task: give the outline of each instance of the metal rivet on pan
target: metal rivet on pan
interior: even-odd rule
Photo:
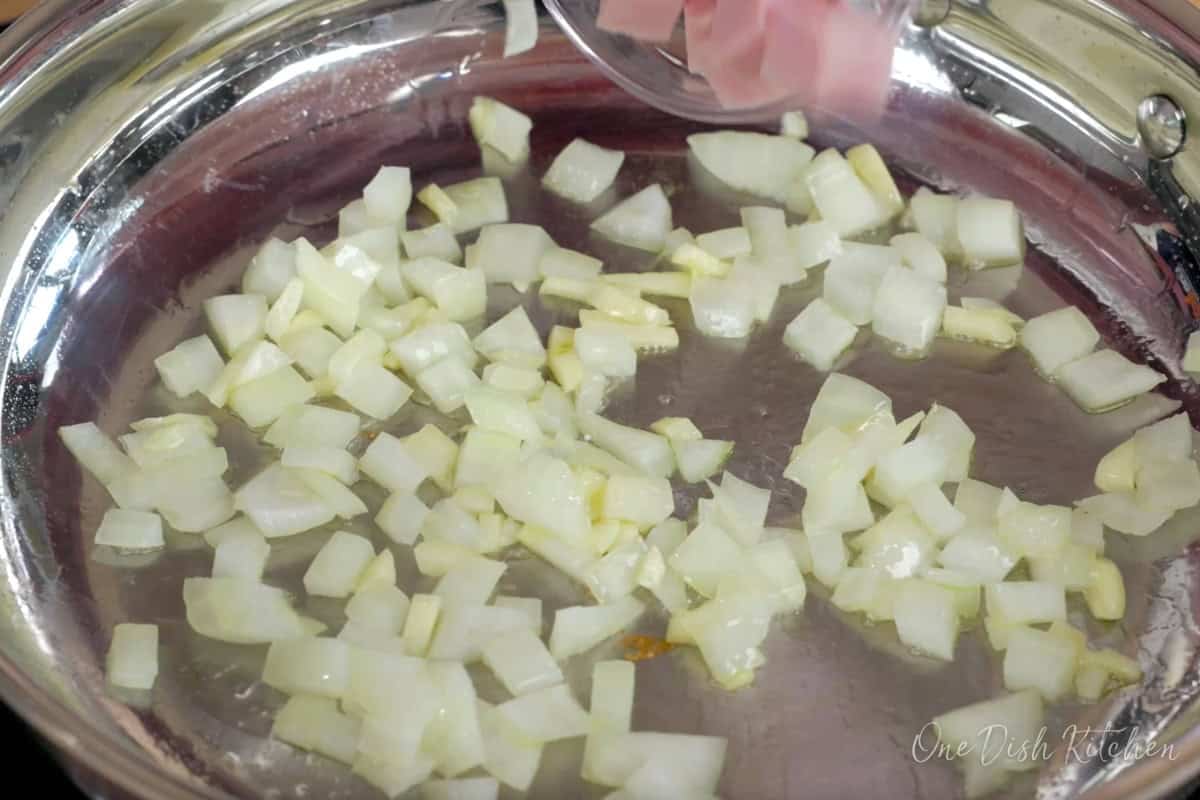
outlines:
[[[949,15],[951,0],[921,0],[916,5],[913,15],[913,22],[920,27],[933,27],[941,23]]]
[[[1159,159],[1168,159],[1180,151],[1186,138],[1186,122],[1184,113],[1172,99],[1164,95],[1152,95],[1145,98],[1139,103],[1137,111],[1137,125],[1142,146],[1151,157]]]

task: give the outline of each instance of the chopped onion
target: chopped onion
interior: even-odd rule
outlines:
[[[209,337],[203,335],[183,341],[173,349],[155,359],[155,366],[165,386],[178,397],[186,397],[195,392],[205,390],[216,381],[224,367],[224,363]]]
[[[499,792],[499,782],[494,778],[463,778],[464,779],[428,781],[421,786],[421,800],[496,800]],[[505,0],[505,6],[518,5],[530,8],[529,15],[535,15],[533,0],[524,0],[519,5],[518,0]],[[508,49],[511,36],[506,39],[505,57],[511,54]],[[531,16],[534,34],[536,37],[536,16]],[[521,52],[534,46],[532,41],[521,50],[513,52]]]
[[[495,492],[496,498],[503,510],[514,519],[544,528],[572,544],[581,545],[586,539],[591,525],[582,490],[578,479],[565,462],[540,452],[513,470],[512,461],[502,466],[507,473],[497,484]]]
[[[976,342],[1003,349],[1009,349],[1016,343],[1017,335],[1012,326],[991,312],[966,309],[947,305],[942,321],[942,333],[947,337],[964,341]]]
[[[828,428],[838,428],[847,433],[855,433],[874,420],[881,418],[891,419],[891,401],[889,397],[860,379],[838,373],[831,373],[823,383],[813,403],[801,438],[802,442]]]
[[[1014,624],[1047,623],[1066,619],[1065,593],[1062,586],[1047,583],[1031,581],[1011,581],[988,585],[986,591],[989,614],[994,610],[1009,622]]]
[[[954,536],[947,542],[938,556],[938,562],[947,568],[975,578],[982,583],[993,583],[1004,580],[1016,565],[1018,560],[997,537],[989,533],[966,530]]]
[[[281,449],[293,446],[327,447],[344,450],[358,434],[361,426],[360,418],[352,413],[320,406],[303,405],[293,407],[284,412],[268,430],[264,436],[264,442]]]
[[[344,531],[337,531],[327,540],[311,563],[303,578],[305,589],[309,595],[342,598],[350,596],[364,570],[376,554],[369,540]]]
[[[595,737],[594,745],[589,751],[592,759],[584,765],[584,778],[591,782],[613,787],[624,786],[644,765],[651,763],[670,766],[673,773],[686,777],[686,791],[668,796],[695,798],[711,796],[715,790],[723,767],[727,745],[725,738],[706,736],[641,732],[626,732]]]
[[[584,414],[579,419],[580,430],[597,445],[627,463],[635,466],[648,475],[655,477],[668,477],[674,472],[675,464],[670,445],[666,438],[650,432],[625,426],[592,414]]]
[[[413,656],[423,656],[427,652],[441,613],[442,601],[439,596],[428,594],[417,594],[412,597],[402,634],[406,651]]]
[[[743,338],[748,335],[755,320],[755,298],[750,287],[734,281],[703,278],[694,280],[690,300],[694,324],[702,335],[719,338]]]
[[[238,644],[257,644],[314,635],[313,627],[293,610],[286,595],[282,590],[255,582],[233,578],[188,578],[184,580],[183,594],[188,623],[196,632],[213,639]]]
[[[124,453],[92,422],[60,427],[58,433],[64,444],[82,466],[102,483],[107,484],[135,470],[135,463]]]
[[[599,234],[616,242],[655,253],[662,248],[666,236],[671,229],[671,208],[663,188],[658,184],[652,184],[619,203],[591,224],[591,228]]]
[[[424,465],[410,454],[406,443],[385,432],[379,434],[363,454],[359,461],[359,467],[363,473],[382,486],[392,492],[413,492],[430,476]]]
[[[850,148],[846,153],[846,160],[861,180],[867,186],[878,201],[883,211],[891,217],[900,213],[904,208],[904,201],[888,169],[874,145],[863,143]]]
[[[788,347],[798,353],[805,361],[821,371],[830,371],[840,356],[853,342],[858,332],[858,328],[822,298],[816,298],[785,328],[783,340]]]
[[[687,483],[696,483],[717,473],[728,459],[734,448],[734,443],[730,441],[710,440],[700,440],[696,441],[672,439],[671,446],[680,475]]]
[[[268,303],[274,303],[295,274],[295,252],[292,245],[271,237],[259,250],[249,264],[242,278],[242,291],[246,294],[256,294],[264,296]]]
[[[686,242],[679,245],[671,250],[670,260],[673,265],[685,271],[694,277],[725,277],[729,272],[731,265],[693,243]]]
[[[496,177],[484,177],[445,187],[445,191],[459,208],[452,227],[455,234],[460,234],[474,230],[484,225],[504,222],[508,221],[508,210],[502,182]]]
[[[491,361],[506,361],[532,368],[538,368],[544,364],[546,359],[546,351],[536,330],[530,321],[523,307],[519,306],[492,324],[476,337],[473,343],[475,349]]]
[[[429,257],[456,264],[462,260],[462,251],[450,227],[446,224],[438,223],[426,228],[405,232],[401,234],[405,252],[410,259]]]
[[[910,579],[901,582],[897,587],[893,603],[894,622],[901,642],[923,653],[948,661],[953,660],[958,628],[958,617],[956,596],[951,590],[933,583],[917,579]]]
[[[1039,373],[1047,377],[1054,377],[1062,367],[1092,352],[1101,337],[1090,321],[1075,306],[1068,306],[1028,320],[1019,335],[1021,345],[1029,355]]]
[[[718,259],[728,260],[740,255],[749,255],[752,250],[751,238],[747,228],[738,226],[698,235],[695,240],[695,245],[705,252]]]
[[[1052,557],[1059,553],[1070,539],[1071,509],[1055,505],[1038,505],[1019,501],[1015,508],[999,516],[998,533],[1000,540],[1006,544],[1012,553],[1024,557]]]
[[[541,431],[528,405],[521,396],[483,385],[476,385],[464,393],[464,401],[473,421],[479,428],[505,434],[523,441],[535,441],[541,439]]]
[[[794,138],[747,132],[719,131],[690,135],[687,140],[690,150],[703,167],[724,183],[735,189],[766,197],[780,203],[786,202],[789,188],[799,177],[813,157],[814,149]]]
[[[549,646],[556,660],[562,661],[574,655],[588,651],[632,624],[645,610],[643,605],[630,595],[616,600],[613,604],[594,606],[579,606],[559,609],[556,613]],[[586,725],[579,735],[586,734]]]
[[[338,698],[345,692],[349,679],[350,667],[348,646],[339,639],[310,637],[273,642],[268,650],[263,670],[263,682],[288,694],[301,694]]]
[[[121,623],[114,626],[112,639],[106,660],[106,677],[111,685],[126,689],[145,691],[152,689],[159,671],[158,656],[159,633],[157,625]]]
[[[120,509],[111,509],[106,511],[95,535],[96,545],[112,547],[123,550],[155,550],[165,546],[162,528],[162,519],[158,514],[145,511]]]
[[[356,482],[358,478],[357,463],[353,456],[342,449],[316,445],[301,445],[285,446],[280,461],[285,468],[313,469],[324,472],[336,478],[344,484],[350,485]]]
[[[947,259],[959,259],[962,255],[962,250],[957,231],[957,213],[960,199],[951,195],[937,195],[925,187],[920,187],[910,199],[910,211],[917,231],[936,246]]]
[[[430,257],[424,257],[405,262],[401,268],[404,279],[417,292],[432,302],[452,321],[468,320],[480,316],[486,310],[486,290],[484,273],[476,269],[468,269]]]
[[[544,743],[587,735],[589,717],[575,699],[566,685],[560,684],[522,695],[496,707],[496,712],[527,738],[533,741]]]
[[[1012,202],[1008,200],[979,197],[968,197],[958,202],[955,227],[966,265],[972,268],[1004,266],[1019,263],[1024,259],[1025,244],[1020,216]]]
[[[865,246],[843,251],[841,255],[834,256],[824,271],[823,299],[850,322],[856,325],[865,325],[872,321],[879,287],[890,266],[898,260],[898,254],[888,248]]]
[[[874,332],[901,347],[905,354],[919,355],[926,352],[940,328],[946,304],[946,288],[933,280],[904,267],[890,267],[884,275],[875,296],[872,318],[872,328]]]
[[[342,342],[336,335],[321,327],[313,327],[290,331],[278,339],[279,346],[309,377],[318,378],[324,376],[327,372],[329,362],[335,352],[342,346]]]
[[[266,468],[235,493],[235,504],[238,509],[244,511],[268,539],[293,535],[322,525],[334,519],[335,512],[324,503],[294,474],[277,463]]]
[[[317,753],[346,764],[351,764],[355,760],[360,725],[359,721],[340,712],[336,700],[326,697],[298,695],[289,699],[276,715],[271,735],[275,738],[297,747]]]
[[[637,365],[637,353],[626,337],[610,329],[592,326],[577,330],[575,336],[575,350],[585,368],[607,377],[617,378],[630,377],[635,374]]]
[[[391,494],[382,506],[375,518],[376,523],[394,542],[410,545],[414,544],[423,525],[429,510],[420,499],[410,492],[401,491]]]
[[[803,139],[807,138],[809,133],[809,127],[807,119],[802,111],[797,110],[785,112],[781,115],[781,134],[792,138]]]
[[[998,698],[972,704],[936,717],[933,722],[940,740],[954,751],[963,753],[962,759],[968,763],[998,764],[1010,769],[1025,770],[1036,767],[1042,761],[1028,755],[1043,735],[1043,704],[1037,691],[1026,690]],[[998,738],[988,733],[996,730],[1005,731],[1005,736]]]
[[[564,676],[557,663],[536,632],[521,630],[494,639],[483,647],[482,660],[512,695],[518,696],[563,683]]]
[[[878,227],[894,216],[894,212],[886,208],[856,173],[850,164],[835,150],[829,149],[819,154],[804,171],[804,181],[812,197],[813,202],[822,219],[833,224],[841,237],[849,237]]]
[[[212,572],[213,578],[240,578],[252,581],[260,581],[264,572],[270,552],[270,546],[260,532],[251,526],[245,526],[223,536],[215,548]]]
[[[416,382],[420,389],[425,392],[438,410],[445,414],[452,413],[463,406],[467,394],[480,384],[480,380],[469,366],[457,358],[446,358],[427,368],[417,375]]]
[[[506,223],[483,226],[475,246],[469,252],[467,267],[482,269],[488,283],[509,283],[520,289],[538,280],[540,276],[540,266],[543,255],[555,245],[544,229],[534,225]]]
[[[385,419],[395,414],[411,397],[412,391],[410,387],[385,368],[377,364],[364,361],[355,366],[345,380],[337,384],[335,394],[354,408],[366,415],[378,419]]]
[[[243,345],[262,337],[268,309],[266,300],[263,296],[251,294],[237,294],[212,297],[204,302],[204,312],[210,327],[218,343],[227,355],[234,355]]]
[[[532,127],[532,121],[529,117],[502,103],[488,97],[475,97],[469,112],[469,124],[476,141],[481,145],[492,147],[511,162],[519,162],[527,156],[529,151],[529,133]]]
[[[603,266],[603,262],[593,257],[574,250],[554,246],[547,249],[543,254],[539,262],[539,272],[542,278],[559,277],[574,280],[591,280],[599,277]]]
[[[543,186],[555,194],[578,203],[591,203],[612,185],[626,156],[623,152],[602,148],[577,137],[561,151],[551,165],[543,179]]]
[[[1101,350],[1064,365],[1058,371],[1056,377],[1063,389],[1081,408],[1090,413],[1099,413],[1113,409],[1149,391],[1165,381],[1166,377],[1144,365],[1133,363],[1117,352],[1110,350]]]
[[[374,219],[384,222],[403,226],[412,198],[412,190],[410,170],[406,167],[383,166],[363,190],[363,200],[367,214]]]

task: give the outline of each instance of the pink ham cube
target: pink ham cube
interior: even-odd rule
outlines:
[[[710,52],[712,23],[717,0],[686,0],[684,8],[685,38],[688,68],[692,72],[701,76],[706,70],[706,55]]]
[[[868,121],[879,119],[885,106],[890,82],[893,51],[900,32],[898,27],[887,27],[877,18],[840,2],[831,10],[824,25],[821,53],[813,83],[813,104],[825,110]]]
[[[599,28],[612,32],[626,34],[643,41],[662,42],[669,40],[684,6],[684,0],[601,0],[597,23]]]

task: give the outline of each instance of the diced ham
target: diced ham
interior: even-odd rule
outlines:
[[[893,53],[900,31],[886,26],[876,17],[860,11],[844,3],[839,3],[831,10],[824,25],[821,54],[814,79],[813,105],[826,110],[869,120],[878,118],[883,112],[889,87]]]
[[[822,34],[831,4],[823,0],[815,0],[805,4],[809,14],[798,20],[796,15],[773,10],[768,16],[761,73],[762,79],[777,90],[791,95],[799,106],[807,106],[815,100],[815,81],[823,51]]]
[[[597,21],[598,28],[612,32],[626,34],[643,41],[654,42],[664,42],[669,40],[683,8],[684,0],[601,0]]]
[[[686,0],[684,8],[685,35],[688,69],[694,73],[702,76],[706,70],[705,56],[711,49],[710,37],[716,4],[716,0]]]
[[[761,76],[763,49],[763,40],[761,36],[756,44],[744,50],[738,58],[707,62],[705,76],[721,104],[727,108],[745,108],[767,104],[787,97],[791,92],[792,87],[777,87],[763,80]]]

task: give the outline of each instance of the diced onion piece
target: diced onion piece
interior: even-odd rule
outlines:
[[[873,331],[902,348],[905,354],[919,355],[926,352],[940,327],[946,303],[946,288],[938,283],[905,267],[891,267],[885,274],[875,295],[872,324]]]
[[[626,291],[647,295],[685,299],[690,296],[692,281],[691,275],[680,272],[648,272],[646,273],[614,273],[603,276],[604,281]],[[586,308],[580,312],[581,323],[588,317],[595,319],[598,312],[589,312]]]
[[[1039,373],[1045,377],[1054,377],[1063,366],[1092,352],[1101,337],[1088,318],[1075,306],[1068,306],[1031,319],[1026,322],[1019,336],[1021,346],[1029,355]]]
[[[728,260],[740,255],[749,255],[752,250],[750,234],[745,227],[738,226],[701,234],[695,238],[695,244],[698,248],[718,259]]]
[[[535,368],[522,367],[501,362],[487,365],[483,373],[483,383],[498,390],[518,394],[527,399],[532,399],[540,393],[545,382],[540,371]]]
[[[579,606],[559,609],[556,613],[550,640],[550,651],[559,662],[589,650],[628,627],[644,612],[643,604],[630,595],[607,605],[591,606]]]
[[[547,529],[568,542],[580,545],[586,540],[590,526],[590,517],[579,480],[565,462],[545,454],[536,454],[513,470],[511,462],[503,465],[506,474],[495,488],[496,499],[507,514],[514,519]]]
[[[475,245],[470,251],[466,267],[482,269],[488,283],[507,283],[522,289],[540,278],[540,266],[543,255],[555,245],[544,229],[534,225],[506,223],[484,226]]]
[[[106,677],[111,685],[130,690],[150,690],[155,683],[159,669],[158,658],[159,631],[157,625],[122,623],[114,627],[112,639],[106,660]]]
[[[691,231],[683,227],[678,227],[671,230],[664,239],[662,247],[660,251],[660,256],[668,255],[672,253],[681,246],[688,243],[695,244],[696,240]]]
[[[347,245],[340,248],[333,258],[328,258],[304,239],[298,239],[296,243],[298,276],[304,281],[303,301],[305,308],[319,314],[340,337],[347,338],[353,334],[361,309],[363,297],[374,282],[380,268],[378,264],[370,260],[360,248]]]
[[[1003,666],[1005,688],[1014,691],[1029,689],[1037,690],[1048,702],[1056,701],[1066,695],[1072,688],[1076,669],[1077,653],[1075,645],[1052,633],[1024,626],[1020,626],[1009,632]]]
[[[520,630],[502,637],[497,637],[483,647],[482,660],[512,695],[517,696],[558,684],[564,681],[563,673],[555,660],[536,633],[528,630]]]
[[[546,351],[536,330],[530,321],[523,307],[519,306],[492,324],[476,337],[473,343],[476,350],[491,361],[507,361],[533,368],[540,368],[546,361]]]
[[[335,478],[325,472],[313,469],[289,469],[301,481],[324,506],[330,509],[340,518],[351,519],[367,512],[367,507],[356,494]]]
[[[280,348],[311,377],[318,378],[326,374],[329,362],[335,352],[342,346],[342,342],[336,335],[322,327],[312,327],[298,330],[292,329],[278,340]]]
[[[816,298],[785,328],[783,340],[786,346],[796,352],[809,364],[821,371],[829,371],[840,356],[853,342],[858,332],[858,328],[822,298]]]
[[[668,518],[674,511],[674,498],[669,481],[664,478],[650,478],[627,476],[613,476],[606,483],[603,514],[606,518],[622,520],[635,523],[640,527],[648,529]]]
[[[856,173],[850,164],[835,150],[829,149],[819,154],[804,171],[803,178],[821,218],[833,224],[841,237],[849,237],[878,227],[894,216],[894,212],[886,208]]]
[[[659,184],[652,184],[619,203],[591,224],[591,228],[599,234],[616,242],[655,253],[662,248],[665,237],[671,229],[671,208],[665,192]]]
[[[411,174],[408,167],[383,166],[363,190],[363,199],[367,214],[373,218],[391,224],[401,224],[405,221],[412,198]]]
[[[703,434],[697,426],[690,419],[681,417],[665,417],[648,426],[652,431],[673,440],[699,441],[703,438]]]
[[[869,423],[880,418],[891,419],[891,399],[874,387],[859,379],[838,373],[832,373],[824,381],[812,406],[801,439],[802,443],[826,428],[837,428],[846,433],[854,433],[862,429]]]
[[[1191,422],[1185,411],[1172,416],[1138,430],[1132,438],[1136,467],[1158,461],[1163,461],[1175,463],[1184,462],[1192,459],[1193,451]]]
[[[1086,588],[1096,554],[1092,547],[1070,541],[1055,555],[1030,558],[1031,577],[1036,581],[1057,583],[1069,591],[1082,591]]]
[[[408,231],[401,234],[405,252],[409,258],[433,257],[451,263],[458,263],[462,257],[462,251],[451,229],[448,224],[438,223],[423,229]]]
[[[749,333],[755,320],[755,300],[750,287],[740,282],[707,278],[694,279],[690,301],[694,324],[702,335],[718,338],[745,338]]]
[[[358,434],[362,422],[354,413],[319,406],[304,405],[290,408],[269,428],[264,437],[266,443],[281,449],[291,446],[309,446],[345,449]]]
[[[910,211],[917,231],[936,246],[946,259],[958,259],[963,255],[957,232],[957,222],[959,198],[951,195],[937,195],[925,187],[920,187],[910,199]]]
[[[532,120],[524,114],[502,103],[488,97],[476,97],[472,104],[468,117],[473,136],[479,144],[492,147],[511,162],[518,162],[527,156],[529,151],[529,133],[532,127]]]
[[[954,593],[948,588],[920,579],[911,579],[900,582],[893,600],[894,619],[900,641],[926,654],[948,661],[953,660],[958,628],[957,600]]]
[[[965,761],[1004,765],[1011,769],[1026,770],[1035,767],[1041,761],[1028,755],[1043,736],[1043,704],[1038,691],[1026,690],[995,699],[978,702],[936,717],[933,722],[940,740],[955,752],[962,752]],[[998,740],[995,735],[988,737],[987,732],[1001,730],[1007,733]]]
[[[577,137],[561,151],[551,165],[543,179],[543,186],[555,194],[578,203],[589,203],[598,197],[612,185],[626,155],[621,151],[605,149]]]
[[[1137,504],[1134,494],[1129,492],[1109,492],[1077,501],[1076,505],[1097,518],[1106,526],[1121,533],[1137,536],[1146,536],[1160,528],[1171,517],[1171,512],[1148,511]]]
[[[497,706],[494,710],[523,735],[534,741],[544,743],[587,735],[589,717],[572,695],[568,686],[561,684],[528,693]]]
[[[444,498],[437,502],[426,517],[422,529],[422,535],[428,540],[438,540],[447,541],[473,549],[477,549],[484,533],[476,517],[465,510],[452,498]]]
[[[728,274],[731,265],[693,243],[685,242],[674,248],[671,252],[670,259],[671,263],[695,277],[703,276],[716,277],[723,277]]]
[[[591,280],[599,277],[603,266],[603,262],[589,255],[573,250],[557,247],[550,247],[543,254],[539,264],[539,273],[543,278],[558,277],[573,280]]]
[[[1064,506],[1050,505],[1038,505],[1019,501],[1015,507],[1003,514],[998,508],[998,536],[1014,554],[1024,557],[1052,557],[1059,553],[1070,539],[1071,509]]]
[[[328,522],[334,518],[335,512],[319,499],[295,474],[276,463],[265,469],[235,493],[235,506],[245,512],[267,538],[288,536],[312,529]]]
[[[362,573],[375,554],[370,541],[362,537],[343,531],[337,531],[327,540],[311,563],[303,578],[305,589],[309,595],[342,598],[348,597],[353,591]]]
[[[687,782],[679,794],[672,791],[663,796],[697,798],[713,796],[723,768],[727,744],[724,738],[697,735],[633,732],[596,737],[593,746],[589,751],[590,759],[583,765],[583,777],[590,782],[613,787],[623,786],[647,764],[669,765],[671,772]]]
[[[1110,350],[1100,350],[1063,366],[1057,372],[1057,380],[1067,394],[1084,410],[1090,413],[1101,413],[1117,407],[1149,391],[1165,381],[1166,377],[1144,365],[1133,363],[1117,352]]]
[[[946,539],[958,532],[966,523],[966,515],[951,504],[937,484],[931,482],[919,485],[909,492],[908,500],[923,525],[940,539]]]
[[[204,302],[204,313],[218,343],[227,355],[232,355],[245,344],[262,337],[267,313],[267,304],[264,296],[249,294],[213,296]]]
[[[465,361],[471,366],[475,364],[475,354],[466,331],[461,325],[451,322],[443,322],[424,325],[411,333],[391,342],[389,346],[391,353],[396,356],[405,372],[414,377],[431,365],[447,357],[455,357]]]
[[[809,127],[807,119],[803,111],[796,110],[782,113],[780,123],[781,135],[799,139],[806,139],[809,133]]]
[[[886,165],[874,145],[863,143],[850,148],[846,153],[846,159],[857,175],[876,197],[883,210],[890,217],[900,213],[904,207],[904,201]]]
[[[155,359],[155,366],[165,386],[178,397],[186,397],[195,392],[205,390],[216,381],[224,367],[224,363],[209,337],[204,335],[184,341],[168,352]]]
[[[594,559],[593,553],[586,548],[586,544],[571,544],[547,530],[533,525],[525,525],[517,537],[519,542],[562,572],[583,583],[586,570]]]
[[[408,401],[412,393],[411,388],[396,376],[380,365],[368,362],[361,362],[353,368],[347,379],[336,385],[335,394],[357,410],[368,416],[378,419],[386,419],[394,414]]]
[[[1025,244],[1020,215],[1011,201],[977,196],[960,200],[957,207],[956,227],[957,237],[962,248],[964,263],[971,268],[1004,266],[1019,263],[1024,259]]]
[[[625,462],[635,466],[648,475],[655,477],[668,477],[674,472],[675,464],[670,445],[666,438],[650,432],[622,425],[593,414],[586,414],[580,416],[579,423],[581,431],[592,439],[595,444]]]
[[[427,651],[441,612],[442,601],[439,596],[428,594],[415,594],[411,599],[409,610],[405,622],[402,635],[406,651],[413,656],[424,656]]]
[[[398,227],[397,223],[376,218],[371,216],[363,199],[360,198],[349,203],[340,210],[338,216],[338,237],[346,237],[385,226]]]
[[[468,431],[461,445],[455,469],[455,482],[458,487],[478,484],[490,486],[506,474],[512,464],[519,462],[521,441],[510,435],[480,428],[473,428]]]
[[[251,526],[245,526],[221,537],[215,548],[212,572],[213,578],[240,578],[253,581],[261,580],[270,552],[270,546],[262,534]]]
[[[735,447],[732,441],[706,440],[693,441],[672,439],[671,445],[681,477],[688,483],[696,483],[717,473],[728,459]]]
[[[947,568],[974,577],[982,583],[992,583],[1003,580],[1012,571],[1018,560],[999,539],[986,533],[964,531],[951,538],[945,545],[938,557],[938,562]]]
[[[705,169],[730,187],[765,197],[780,203],[787,201],[789,189],[813,158],[814,149],[794,138],[739,131],[719,131],[690,135],[687,140],[690,150]]]
[[[375,518],[376,523],[393,541],[403,544],[412,545],[417,539],[429,510],[417,496],[405,490],[391,494],[381,507]]]
[[[1151,511],[1172,512],[1192,507],[1200,503],[1200,469],[1194,461],[1177,461],[1155,460],[1138,466],[1136,500],[1141,507]],[[1187,435],[1190,440],[1190,430]]]
[[[636,373],[637,363],[637,354],[630,342],[621,334],[612,330],[593,326],[577,330],[575,336],[575,350],[585,368],[605,376],[614,378],[631,377]]]
[[[357,481],[357,463],[353,456],[343,449],[314,445],[291,445],[285,447],[281,455],[281,462],[284,467],[317,470],[327,473],[348,486]]]
[[[714,597],[721,578],[738,565],[742,556],[741,547],[730,535],[715,524],[699,524],[675,550],[669,559],[670,567],[681,575],[688,584],[699,593],[707,597]]]
[[[479,270],[460,267],[434,258],[425,257],[405,262],[400,269],[404,279],[417,292],[432,302],[452,321],[468,320],[480,316],[486,310],[486,290],[484,273]]]
[[[285,593],[279,589],[243,579],[229,578],[187,578],[184,582],[183,593],[187,619],[193,630],[207,637],[238,644],[255,644],[296,638],[313,634],[311,627],[292,608]]]
[[[124,453],[92,421],[58,428],[58,433],[65,446],[86,470],[106,485],[136,469],[134,462]]]
[[[303,298],[304,283],[299,278],[293,278],[287,285],[276,301],[271,306],[264,321],[264,331],[270,339],[277,341],[285,335],[293,319],[300,309]]]
[[[450,414],[463,406],[466,395],[481,382],[471,368],[457,358],[446,358],[425,369],[416,377],[416,382],[420,389],[425,392],[438,410],[445,414]]]
[[[421,800],[496,800],[499,793],[499,782],[494,778],[459,778],[461,779],[426,781],[421,788]],[[525,0],[521,7],[528,6],[531,15],[535,13],[532,0]],[[534,46],[532,40],[527,46],[513,52],[522,52]],[[505,0],[505,6],[516,5],[515,0]],[[536,16],[533,16],[533,30],[536,37]],[[510,56],[507,37],[505,57]]]
[[[475,556],[456,565],[440,579],[433,593],[443,599],[444,605],[481,606],[488,602],[506,568],[504,563],[481,557]]]
[[[458,212],[457,204],[453,200],[438,184],[429,184],[417,194],[417,200],[432,212],[439,222],[448,225],[452,224]],[[418,257],[408,253],[409,258]]]
[[[118,509],[107,510],[95,534],[96,545],[112,547],[123,550],[153,550],[162,548],[165,544],[162,528],[162,519],[158,514],[145,511]]]
[[[311,751],[346,764],[351,764],[355,760],[360,725],[359,721],[340,711],[336,700],[331,698],[307,695],[297,695],[290,698],[276,715],[271,734],[274,738],[305,750]]]
[[[1016,343],[1017,335],[1013,327],[989,311],[975,311],[953,306],[946,306],[942,322],[942,334],[950,338],[964,341],[977,342],[1001,349],[1009,349]]]
[[[374,331],[364,330],[357,333],[343,344],[331,357],[327,366],[330,377],[336,382],[341,382],[347,379],[358,364],[363,362],[380,363],[387,346],[382,336]]]
[[[408,447],[404,442],[388,433],[384,432],[377,435],[360,459],[359,466],[363,473],[382,486],[392,492],[414,492],[430,475],[423,464],[409,453]]]
[[[350,670],[349,649],[345,642],[330,638],[307,637],[273,642],[268,650],[263,670],[263,682],[288,694],[300,694],[339,698],[347,688]]]
[[[444,187],[445,191],[457,205],[459,209],[452,226],[454,233],[459,234],[474,230],[484,225],[504,222],[508,221],[508,208],[502,182],[497,177],[484,177]]]
[[[1102,620],[1119,620],[1124,617],[1126,600],[1123,577],[1115,563],[1105,558],[1097,558],[1092,563],[1088,578],[1087,586],[1084,590],[1084,598],[1093,617]]]
[[[1062,586],[1047,583],[1031,581],[1010,581],[988,585],[986,592],[989,613],[994,610],[1010,623],[1019,624],[1048,623],[1066,619],[1065,593]]]
[[[823,299],[854,325],[864,325],[872,322],[878,289],[890,267],[897,265],[899,260],[897,252],[885,247],[862,245],[847,249],[832,258],[824,273]]]
[[[809,269],[831,260],[843,253],[842,243],[836,228],[832,223],[822,220],[813,220],[789,228],[790,255],[796,269]]]
[[[524,399],[518,395],[508,392],[504,392],[485,385],[477,385],[465,392],[464,401],[473,421],[480,428],[508,435],[523,441],[535,441],[541,438],[541,429]]]
[[[292,245],[275,238],[266,241],[251,261],[242,278],[242,293],[263,295],[269,304],[275,302],[295,273],[295,253]]]

